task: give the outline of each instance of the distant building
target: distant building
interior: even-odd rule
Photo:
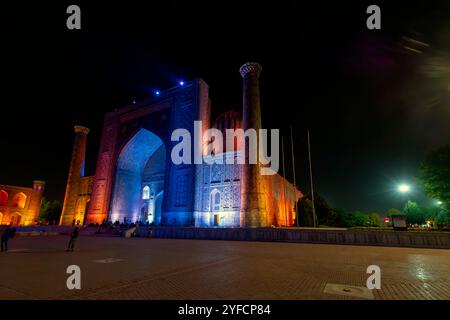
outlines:
[[[42,196],[45,189],[45,181],[34,181],[32,188],[4,185],[0,185],[0,225],[12,225],[16,226],[23,225],[32,225],[37,221],[40,211]]]
[[[105,115],[102,136],[99,148],[95,176],[84,176],[85,157],[88,128],[75,125],[75,139],[60,225],[69,225],[78,221],[82,224],[108,221],[152,223],[158,225],[207,227],[252,227],[293,226],[295,217],[295,204],[302,196],[301,192],[280,175],[260,175],[260,164],[174,164],[171,160],[171,151],[178,142],[170,140],[174,129],[184,128],[194,137],[194,121],[202,121],[202,131],[213,127],[223,132],[227,129],[262,129],[258,80],[262,67],[256,63],[246,63],[239,69],[244,82],[242,114],[234,111],[227,112],[211,122],[211,103],[208,85],[201,79],[183,83],[174,88],[161,92],[152,99],[128,105]],[[240,141],[236,141],[236,150],[215,150],[214,157],[237,158]]]

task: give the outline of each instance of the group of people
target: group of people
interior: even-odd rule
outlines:
[[[8,252],[8,241],[15,236],[16,231],[16,227],[7,226],[1,236],[1,252]],[[76,240],[79,234],[79,227],[75,226],[73,230],[72,230],[70,234],[70,238],[66,252],[73,252]],[[136,224],[132,224],[127,227],[134,228],[133,236],[139,235],[139,226],[142,225],[138,223]],[[151,228],[148,228],[148,233],[147,237],[151,239],[152,232]],[[97,229],[99,234],[101,229],[100,229],[102,225],[96,225]]]
[[[7,252],[8,250],[8,241],[12,238],[14,238],[16,232],[16,228],[15,227],[7,226],[5,230],[3,232],[1,236],[1,252]],[[75,227],[70,234],[70,238],[67,249],[65,250],[68,252],[73,252],[74,250],[75,242],[79,234],[79,228]]]

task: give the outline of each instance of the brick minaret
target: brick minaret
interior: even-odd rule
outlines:
[[[246,164],[242,165],[241,180],[241,197],[240,220],[241,227],[263,227],[267,225],[267,211],[265,201],[262,178],[260,172],[260,164],[249,164],[248,142],[246,145],[246,150],[242,150],[245,154]],[[243,130],[254,128],[258,133],[261,128],[261,115],[259,85],[259,78],[262,68],[258,63],[250,62],[241,66],[240,73],[243,79],[243,117],[242,124]]]
[[[81,126],[74,126],[75,136],[70,167],[62,213],[60,221],[60,225],[71,225],[76,213],[76,204],[79,192],[80,180],[84,175],[85,155],[86,151],[87,137],[89,130],[88,128]]]

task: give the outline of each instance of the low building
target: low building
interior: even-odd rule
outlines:
[[[42,196],[45,189],[45,181],[33,181],[33,188],[5,185],[0,185],[0,225],[12,225],[16,226],[23,225],[32,225],[37,221],[40,211]]]

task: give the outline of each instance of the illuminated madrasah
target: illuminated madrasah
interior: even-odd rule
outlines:
[[[89,177],[83,176],[88,128],[75,126],[75,138],[61,221],[61,225],[70,225],[74,221],[82,224],[109,221],[150,223],[165,226],[225,227],[293,226],[295,219],[294,204],[302,196],[301,192],[280,175],[260,175],[260,164],[214,163],[175,164],[171,158],[171,150],[179,143],[170,139],[175,129],[184,128],[194,137],[193,143],[204,147],[203,138],[194,134],[195,121],[201,121],[203,131],[213,127],[224,133],[226,129],[261,129],[261,116],[259,90],[260,65],[256,63],[246,63],[239,70],[243,79],[243,114],[235,111],[226,112],[211,123],[211,101],[208,94],[208,85],[201,79],[181,83],[176,87],[158,93],[151,99],[126,106],[105,115],[95,174]],[[217,148],[210,157],[237,158],[242,142],[238,140],[232,150]]]
[[[0,185],[0,225],[10,225],[15,226],[24,225],[26,226],[35,224],[39,217],[41,202],[45,188],[45,181],[35,180],[32,187],[26,187],[6,185]]]

